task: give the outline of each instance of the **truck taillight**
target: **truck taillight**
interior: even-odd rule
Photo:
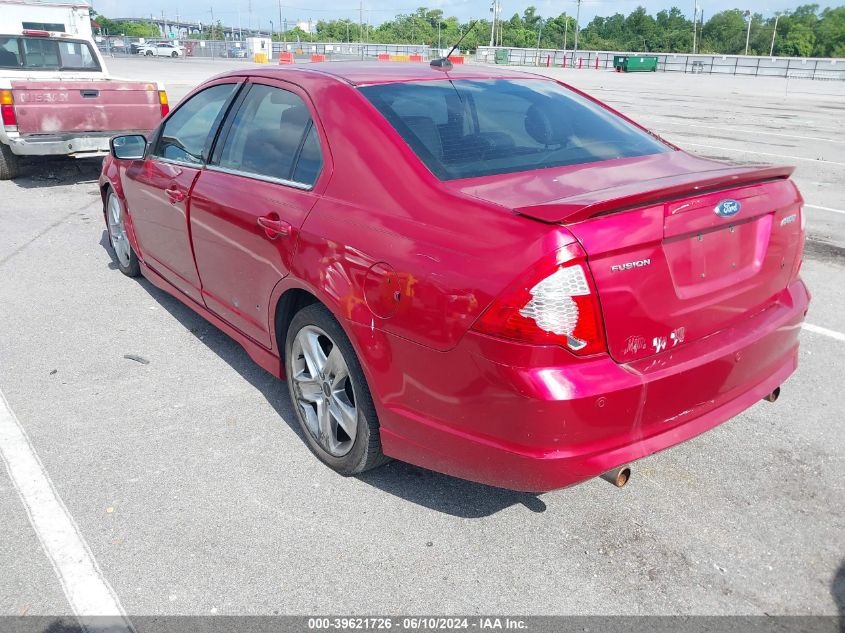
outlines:
[[[562,346],[577,355],[589,355],[606,351],[606,347],[598,298],[584,255],[577,245],[570,245],[558,251],[553,259],[534,268],[507,290],[489,306],[473,326],[476,331],[502,338],[533,344],[554,344]]]
[[[161,117],[164,118],[169,112],[169,105],[167,95],[165,90],[158,91],[160,106],[161,113]]]
[[[15,116],[13,97],[11,90],[0,90],[0,116],[2,119],[3,126],[7,128],[17,126],[16,115]]]

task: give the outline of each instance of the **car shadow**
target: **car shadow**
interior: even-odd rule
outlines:
[[[839,613],[839,630],[843,633],[845,633],[845,559],[843,559],[832,582],[831,591],[832,596]]]
[[[462,518],[480,518],[489,516],[514,505],[521,505],[533,512],[540,513],[546,511],[546,505],[538,495],[511,491],[464,480],[431,471],[399,461],[393,461],[383,466],[356,476],[359,480],[382,491],[435,511]],[[154,300],[207,347],[258,390],[284,421],[303,441],[302,450],[308,450],[296,419],[287,388],[274,376],[256,364],[239,344],[175,298],[142,277],[137,280]],[[110,246],[107,234],[103,231],[100,243],[109,255],[109,268],[118,271],[117,263]]]
[[[21,157],[19,169],[19,174],[12,182],[17,186],[24,189],[38,189],[87,183],[96,183],[100,175],[102,164],[102,157],[92,158],[81,158],[38,156],[36,157]]]

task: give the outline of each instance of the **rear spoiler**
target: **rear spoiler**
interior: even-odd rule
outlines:
[[[515,213],[550,223],[572,223],[582,221],[596,216],[668,201],[693,194],[698,194],[766,181],[789,178],[795,168],[791,166],[766,166],[762,167],[736,167],[698,172],[634,182],[630,184],[581,194],[574,196],[514,209]]]

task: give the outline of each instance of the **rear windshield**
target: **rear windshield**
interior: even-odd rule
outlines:
[[[84,41],[60,39],[45,37],[18,37],[0,36],[0,68],[9,69],[34,70],[42,69],[51,70],[101,71],[99,63],[89,43]]]
[[[362,87],[361,91],[393,126],[417,155],[438,178],[446,180],[516,172],[644,155],[670,151],[670,147],[600,106],[553,81],[529,80],[441,80],[430,82],[385,84]]]

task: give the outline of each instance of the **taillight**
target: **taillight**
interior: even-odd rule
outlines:
[[[169,112],[169,105],[167,95],[165,90],[158,91],[160,106],[161,113],[161,117],[164,118]]]
[[[534,268],[507,290],[487,308],[472,328],[477,331],[494,336],[532,344],[554,344],[562,346],[578,355],[589,355],[606,351],[600,308],[596,291],[583,253],[577,245],[570,245],[557,251],[551,261]]]
[[[14,109],[12,90],[0,90],[0,115],[4,127],[16,127],[17,125],[16,117]]]

